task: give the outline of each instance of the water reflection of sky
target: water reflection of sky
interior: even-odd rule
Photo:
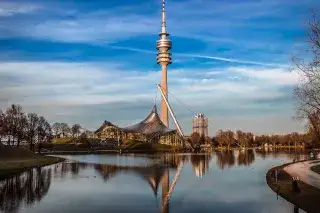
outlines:
[[[0,212],[37,213],[78,212],[160,212],[162,200],[162,182],[164,177],[164,172],[169,171],[170,183],[173,179],[179,162],[185,162],[178,181],[169,202],[169,213],[210,212],[265,213],[270,212],[285,213],[294,212],[292,205],[280,197],[278,201],[274,192],[266,185],[265,176],[266,171],[273,166],[297,159],[297,154],[280,154],[256,153],[220,152],[209,156],[205,155],[192,156],[188,155],[163,155],[157,156],[155,161],[148,157],[147,158],[130,156],[102,155],[98,156],[88,155],[68,156],[69,159],[77,160],[89,163],[77,163],[70,161],[56,165],[43,168],[37,172],[23,174],[1,182],[0,187]],[[153,162],[165,162],[164,167],[149,166]],[[21,183],[32,183],[24,181],[16,182],[23,179],[33,180],[32,184],[24,184],[23,188]],[[31,195],[39,198],[33,201]],[[137,165],[145,165],[149,167],[137,167]],[[52,178],[48,179],[49,169]],[[29,200],[28,204],[19,201]],[[158,187],[155,183],[158,177]],[[23,189],[25,194],[19,193]],[[10,191],[6,189],[16,189]]]

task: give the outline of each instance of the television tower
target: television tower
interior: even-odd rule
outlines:
[[[161,87],[168,101],[168,93],[167,74],[167,66],[172,63],[171,53],[169,53],[169,49],[170,51],[172,47],[172,41],[167,38],[169,35],[166,31],[166,19],[165,4],[165,0],[162,0],[162,16],[161,33],[159,34],[160,38],[156,43],[156,47],[159,52],[158,51],[157,58],[157,64],[161,65]],[[161,99],[160,116],[162,121],[168,128],[169,124],[168,113],[168,108],[163,98]]]

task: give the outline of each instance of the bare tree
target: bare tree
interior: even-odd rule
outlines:
[[[206,143],[206,139],[204,135],[201,135],[200,138],[200,144],[205,144]]]
[[[41,143],[47,142],[50,141],[52,134],[52,130],[50,125],[46,119],[44,117],[40,116],[39,118],[38,125],[37,134],[38,138],[38,142]]]
[[[311,113],[308,116],[309,123],[308,130],[311,133],[313,141],[314,140],[319,140],[320,138],[320,111],[315,111],[317,112]]]
[[[57,122],[53,124],[52,127],[53,132],[55,137],[58,138],[62,133],[61,123],[57,123]]]
[[[218,130],[216,134],[215,141],[217,141],[220,147],[222,147],[224,145],[223,134],[224,133],[223,130]]]
[[[308,47],[305,51],[308,59],[304,59],[296,57],[293,58],[293,68],[302,74],[302,83],[295,88],[294,93],[295,98],[297,103],[297,112],[298,118],[306,118],[310,120],[310,115],[316,112],[320,111],[320,21],[319,14],[313,10],[312,17],[308,23]],[[318,142],[320,139],[319,135],[316,133],[314,134],[317,135]]]
[[[8,144],[11,145],[11,141],[13,145],[16,141],[18,147],[20,144],[20,142],[24,136],[24,132],[26,123],[25,120],[25,116],[21,106],[12,104],[6,111],[5,122],[6,120],[7,126]]]
[[[230,148],[230,147],[235,140],[234,137],[235,136],[233,132],[230,130],[225,131],[221,130],[219,130],[216,135],[216,139],[218,142],[220,146],[226,146],[229,150]]]
[[[2,143],[2,139],[6,136],[7,136],[6,120],[5,113],[4,114],[2,110],[0,110],[0,144]]]
[[[22,140],[24,139],[26,135],[27,123],[27,119],[25,114],[24,113],[20,115],[19,115],[16,120],[16,128],[17,132],[16,130],[15,135],[17,142],[17,147],[19,147]]]
[[[63,137],[67,137],[70,132],[71,132],[69,127],[68,124],[64,123],[61,123],[61,132]]]
[[[80,133],[81,126],[78,124],[74,124],[71,129],[72,135],[74,137],[78,137]]]
[[[230,149],[230,147],[235,140],[234,138],[234,134],[231,130],[227,130],[225,133],[224,140],[225,140],[225,144],[226,144],[228,149]]]
[[[39,122],[39,117],[34,113],[28,113],[27,116],[27,125],[26,134],[26,138],[29,144],[31,152],[32,151],[34,151],[34,146],[37,134],[38,134]]]
[[[197,132],[193,132],[191,135],[191,140],[193,144],[197,144],[200,143],[201,138],[199,133]]]

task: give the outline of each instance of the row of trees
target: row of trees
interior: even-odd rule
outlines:
[[[73,137],[78,137],[80,135],[81,131],[80,131],[82,127],[79,124],[75,124],[71,127],[67,126],[69,125],[65,123],[57,123],[57,122],[52,125],[52,127],[53,133],[55,138],[66,137],[71,135]]]
[[[35,142],[42,143],[50,140],[52,136],[51,126],[45,118],[34,113],[24,113],[20,105],[12,105],[4,112],[0,111],[0,143],[5,139],[8,145],[15,145],[19,148],[21,141],[27,141],[30,146],[30,149],[33,150]]]
[[[192,144],[211,144],[216,147],[224,147],[228,148],[235,147],[240,147],[244,148],[264,146],[266,144],[274,146],[272,147],[281,146],[293,146],[297,147],[298,146],[315,147],[319,147],[319,144],[313,139],[313,135],[310,131],[306,133],[302,134],[295,132],[289,134],[281,135],[262,135],[256,136],[250,132],[242,132],[240,129],[235,132],[229,130],[218,130],[215,137],[212,138],[208,137],[201,136],[197,133],[192,133],[190,139],[189,139]]]
[[[212,140],[214,146],[226,147],[229,148],[232,146],[236,146],[245,148],[250,147],[255,147],[262,146],[266,144],[274,146],[299,146],[304,145],[310,147],[314,147],[318,145],[313,139],[312,133],[309,132],[302,134],[295,132],[289,134],[281,135],[264,135],[256,136],[252,133],[248,132],[243,132],[239,130],[235,132],[230,130],[222,131],[224,130],[219,130],[216,135]]]
[[[81,131],[81,126],[78,124],[74,124],[71,128],[65,123],[56,123],[51,126],[45,118],[34,113],[25,113],[20,105],[15,105],[13,104],[4,112],[0,110],[0,143],[6,142],[7,145],[16,145],[18,148],[22,142],[26,142],[29,144],[30,150],[34,151],[34,144],[41,144],[49,142],[55,137],[65,137],[69,136],[76,137],[80,136]]]

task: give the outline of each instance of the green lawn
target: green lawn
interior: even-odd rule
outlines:
[[[121,147],[124,150],[128,150],[137,151],[141,150],[146,151],[155,151],[153,152],[160,151],[174,151],[178,149],[177,147],[164,144],[155,143],[151,143],[142,141],[134,140],[126,140]]]
[[[21,148],[2,146],[0,146],[0,179],[4,178],[9,176],[26,170],[33,167],[49,165],[63,161],[64,159],[48,156],[35,155],[34,153],[27,150]]]
[[[71,137],[68,137],[64,138],[56,138],[52,139],[52,143],[55,144],[61,144],[74,143],[76,139],[76,138]]]

